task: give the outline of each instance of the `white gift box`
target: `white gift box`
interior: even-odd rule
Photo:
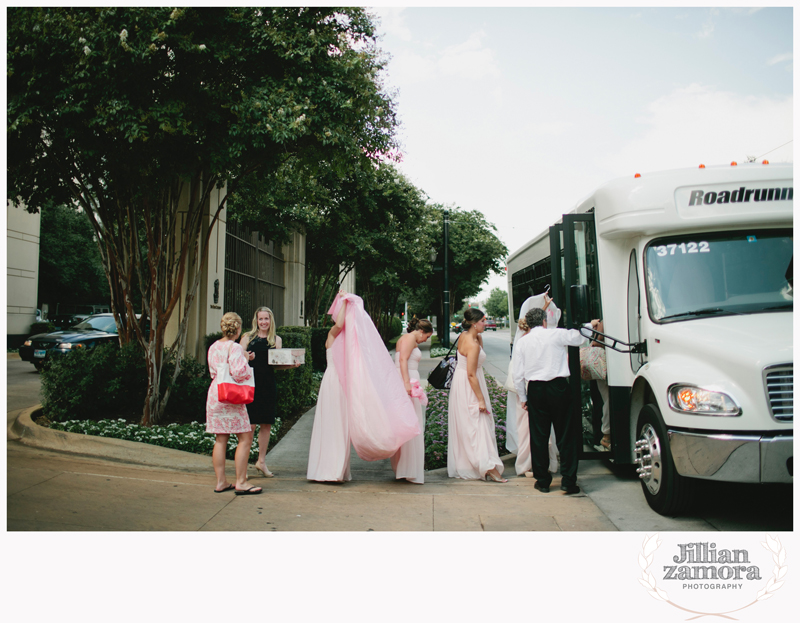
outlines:
[[[268,365],[294,365],[298,363],[303,364],[305,363],[305,349],[292,349],[288,348],[274,349],[270,348],[268,352]]]

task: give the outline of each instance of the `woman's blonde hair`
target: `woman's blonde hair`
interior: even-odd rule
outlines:
[[[527,331],[530,328],[527,323],[525,317],[521,317],[518,322],[518,328],[523,331]]]
[[[270,347],[274,348],[277,340],[275,339],[276,333],[275,321],[273,312],[267,307],[259,307],[255,312],[253,317],[251,330],[245,334],[248,343],[258,335],[258,314],[262,312],[268,313],[270,321],[267,338]]]
[[[240,316],[234,312],[228,312],[223,315],[220,324],[221,330],[224,337],[230,338],[234,338],[241,329],[242,325],[242,321]]]

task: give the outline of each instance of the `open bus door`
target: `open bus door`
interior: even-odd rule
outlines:
[[[562,322],[565,328],[572,328],[593,318],[603,319],[600,295],[594,212],[575,214],[564,214],[561,223],[550,228],[551,287],[554,300],[563,309]],[[580,460],[612,457],[608,452],[596,450],[595,446],[600,446],[601,433],[602,400],[595,382],[581,380],[580,359],[580,348],[568,347],[568,355],[570,374],[570,389],[572,393],[571,410],[572,425],[582,432],[578,456]],[[588,285],[588,318],[576,317],[577,311],[572,308],[570,290],[573,285]]]

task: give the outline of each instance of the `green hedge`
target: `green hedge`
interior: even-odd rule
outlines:
[[[56,330],[56,326],[52,323],[48,321],[41,321],[39,322],[35,322],[31,325],[30,330],[30,335],[34,335],[53,332]]]
[[[403,328],[401,319],[396,316],[392,316],[390,320],[390,332],[389,339],[400,336],[403,332]]]
[[[48,361],[41,374],[44,413],[52,422],[63,422],[69,420],[97,420],[105,418],[141,414],[147,389],[147,376],[141,349],[136,343],[119,348],[115,345],[104,345],[91,349],[82,349]],[[276,375],[278,390],[277,416],[284,418],[312,402],[312,371],[311,329],[307,327],[279,327],[277,331],[285,348],[305,348],[307,364],[295,369],[279,371]],[[165,417],[167,421],[205,421],[205,409],[207,394],[211,381],[205,361],[201,362],[186,355],[182,361],[180,374],[172,387]],[[205,338],[207,348],[222,336],[212,333]],[[163,374],[161,388],[163,392],[171,381],[171,374]],[[164,367],[165,372],[173,367],[168,359]]]
[[[147,389],[147,375],[141,350],[138,344],[130,344],[121,348],[107,343],[92,349],[80,350],[53,359],[42,369],[41,376],[44,414],[52,421],[61,422],[73,419],[86,419],[95,420],[120,415],[129,416],[141,414]],[[178,378],[172,387],[166,413],[167,418],[191,419],[198,421],[204,420],[206,398],[210,380],[206,367],[189,355],[183,359]],[[164,392],[171,381],[171,374],[163,374],[161,388]],[[168,359],[164,368],[165,372],[172,367],[172,360]]]
[[[313,364],[312,349],[312,328],[302,326],[284,326],[277,328],[276,333],[282,338],[282,348],[304,348],[306,352],[305,357],[306,363],[297,368],[289,369],[276,372],[277,390],[278,394],[277,417],[284,418],[300,408],[306,406],[311,402]]]
[[[51,421],[60,422],[72,419],[87,419],[96,420],[113,416],[141,413],[147,386],[144,362],[139,345],[128,345],[120,349],[111,343],[90,349],[80,349],[63,356],[51,358],[41,371],[41,386],[44,413]]]
[[[330,328],[328,327],[320,328],[314,327],[309,329],[311,330],[311,351],[313,367],[314,371],[324,372],[327,367],[326,351],[325,344]]]

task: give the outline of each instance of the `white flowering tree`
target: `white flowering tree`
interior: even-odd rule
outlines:
[[[8,198],[33,213],[50,203],[79,204],[91,223],[98,242],[122,343],[136,340],[142,347],[148,369],[148,389],[142,423],[159,423],[169,397],[170,382],[162,382],[162,375],[178,377],[187,328],[183,323],[174,342],[165,344],[166,326],[179,305],[185,312],[192,306],[199,281],[198,267],[206,260],[211,229],[205,214],[215,188],[235,192],[250,176],[268,173],[290,160],[312,167],[322,164],[344,172],[363,159],[378,159],[394,148],[395,107],[380,85],[382,61],[376,46],[371,18],[360,8],[254,8],[8,8],[7,106]],[[228,198],[224,194],[211,211],[213,224]],[[174,369],[163,370],[167,360],[176,362]]]

